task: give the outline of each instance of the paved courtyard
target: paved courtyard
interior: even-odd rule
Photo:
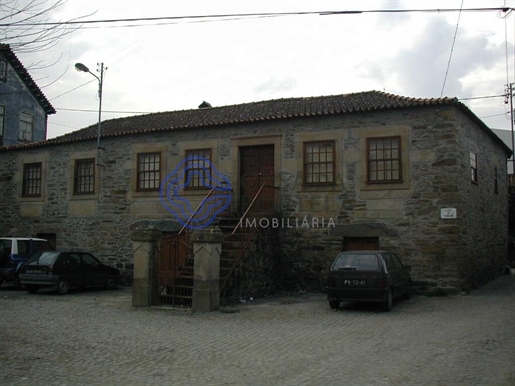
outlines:
[[[414,296],[410,301],[398,301],[390,313],[383,313],[375,306],[345,304],[338,310],[330,310],[323,294],[294,293],[252,301],[207,314],[167,309],[135,309],[131,307],[131,287],[111,292],[92,290],[60,296],[49,293],[28,294],[4,284],[0,289],[0,385],[329,385],[515,385],[515,275],[502,277],[482,288],[465,295],[434,297]]]

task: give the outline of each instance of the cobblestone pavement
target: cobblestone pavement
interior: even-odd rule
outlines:
[[[375,306],[346,304],[339,310],[331,310],[323,294],[294,294],[262,299],[204,314],[170,309],[135,309],[131,307],[131,287],[111,292],[92,290],[60,296],[49,293],[28,294],[4,284],[0,289],[0,385],[310,385],[515,385],[515,275],[502,277],[482,288],[465,295],[442,297],[412,297],[411,301],[398,301],[390,313],[383,313]]]

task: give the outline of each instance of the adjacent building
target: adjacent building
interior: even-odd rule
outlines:
[[[325,274],[337,252],[346,249],[391,249],[411,266],[413,279],[419,288],[447,291],[464,290],[479,285],[501,274],[506,262],[508,239],[508,203],[506,162],[512,151],[465,105],[453,98],[419,99],[372,91],[345,95],[284,99],[217,107],[204,104],[198,109],[160,113],[109,120],[102,123],[101,146],[97,149],[97,127],[93,126],[50,140],[0,148],[0,234],[7,236],[42,236],[53,240],[60,247],[78,247],[93,251],[103,260],[118,265],[130,279],[132,267],[131,231],[136,228],[149,227],[175,233],[181,226],[176,214],[170,211],[163,196],[163,182],[187,162],[194,162],[176,183],[176,196],[194,208],[208,195],[205,181],[230,187],[230,203],[222,215],[241,216],[262,186],[274,187],[261,197],[261,206],[274,209],[266,220],[246,222],[246,226],[266,228],[275,232],[278,241],[272,252],[274,275],[281,289],[323,290]]]
[[[55,114],[55,110],[15,54],[7,44],[0,44],[0,146],[5,146],[45,140],[47,136],[47,121],[48,115]]]

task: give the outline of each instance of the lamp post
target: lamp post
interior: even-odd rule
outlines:
[[[75,69],[80,72],[86,72],[90,74],[95,77],[98,81],[99,85],[99,109],[98,113],[97,134],[97,165],[99,165],[100,148],[101,128],[101,123],[102,101],[103,75],[104,73],[104,64],[100,62],[100,77],[91,72],[88,67],[81,63],[75,63]]]

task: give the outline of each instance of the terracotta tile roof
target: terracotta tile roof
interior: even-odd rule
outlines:
[[[474,119],[479,124],[497,138],[486,125],[456,98],[410,98],[378,91],[364,92],[340,95],[311,97],[280,99],[218,107],[211,107],[188,110],[165,112],[107,120],[102,122],[102,138],[135,134],[159,132],[193,128],[212,127],[234,124],[294,118],[356,113],[428,106],[454,105],[462,109]],[[12,146],[0,150],[25,148],[97,139],[97,126],[96,124],[77,131],[45,141]]]
[[[40,89],[34,81],[28,72],[19,60],[8,44],[0,44],[0,54],[5,57],[8,62],[13,68],[16,72],[20,78],[25,84],[27,88],[41,106],[47,115],[55,114],[57,112]]]

